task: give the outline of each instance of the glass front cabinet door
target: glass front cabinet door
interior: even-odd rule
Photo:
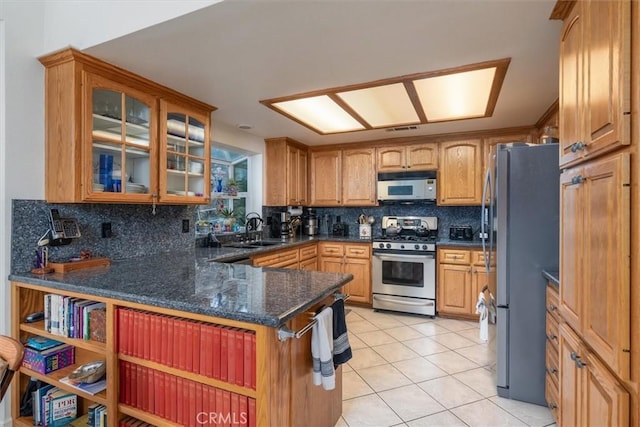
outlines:
[[[180,204],[187,203],[207,203],[210,199],[210,170],[209,126],[210,120],[206,114],[193,111],[189,109],[161,99],[160,104],[160,157],[159,168],[160,172],[159,187],[160,202]]]
[[[84,160],[86,170],[90,171],[83,181],[83,195],[86,200],[137,203],[157,202],[157,106],[156,97],[138,91],[93,74],[87,74],[87,103],[85,123],[87,134],[85,140],[90,147]]]

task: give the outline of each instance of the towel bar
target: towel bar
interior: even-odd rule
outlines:
[[[290,338],[294,338],[298,339],[306,333],[311,330],[317,321],[313,318],[312,321],[296,332],[293,331],[285,325],[282,326],[277,329],[277,336],[280,341],[284,341]],[[335,300],[341,299],[346,301],[350,298],[350,294],[343,294],[336,291],[333,295]],[[305,312],[313,317],[316,313],[311,312]]]

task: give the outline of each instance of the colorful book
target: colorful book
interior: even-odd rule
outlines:
[[[25,345],[29,347],[38,351],[43,351],[55,347],[65,344],[59,341],[44,337],[38,336],[33,336],[29,337]]]
[[[78,399],[77,395],[55,387],[54,391],[47,394],[48,415],[46,417],[47,420],[45,425],[55,427],[65,426],[77,417],[78,403]]]
[[[61,382],[79,390],[89,394],[94,395],[106,389],[107,384],[106,377],[100,380],[93,383],[75,383],[70,380],[68,376],[67,376],[60,379]]]

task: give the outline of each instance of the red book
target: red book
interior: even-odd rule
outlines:
[[[229,332],[227,328],[219,325],[220,333],[220,375],[219,379],[223,381],[228,381],[228,333]]]
[[[136,406],[139,410],[144,408],[144,389],[146,384],[143,380],[143,372],[144,368],[140,365],[134,365],[136,371],[134,384],[135,388],[135,398]]]
[[[223,413],[224,408],[223,407],[223,390],[215,388],[215,411],[217,418],[216,426],[220,426],[221,425],[221,421],[223,416],[227,416]]]
[[[252,349],[252,333],[249,331],[244,331],[242,335],[244,343],[243,350],[243,382],[242,386],[249,388],[251,387],[251,379],[252,371],[254,368],[252,365],[251,355]]]
[[[257,414],[256,403],[255,399],[251,398],[248,398],[248,406],[249,410],[248,419],[248,426],[251,427],[256,427],[257,425]]]
[[[154,377],[155,399],[154,404],[155,412],[159,417],[166,418],[166,414],[165,397],[166,394],[165,389],[165,373],[160,371],[154,371]]]
[[[257,367],[256,362],[257,364],[256,355],[256,336],[255,332],[251,334],[252,343],[251,350],[251,368],[252,366],[251,374],[251,388],[255,390],[256,390],[256,377]]]
[[[178,364],[177,368],[181,370],[185,370],[186,366],[186,350],[187,330],[187,321],[183,319],[178,319],[176,324],[178,329],[178,334],[177,332],[178,339],[176,342],[178,345]]]
[[[141,369],[141,377],[138,378],[138,387],[139,397],[141,398],[141,402],[140,409],[145,410],[143,411],[149,412],[149,399],[148,382],[148,378],[149,370],[145,367],[138,365]]]
[[[209,416],[203,415],[204,411],[204,389],[206,386],[200,383],[193,382],[195,383],[195,393],[196,391],[195,399],[196,405],[195,409],[195,413],[193,417],[195,421],[194,425],[198,426],[202,425],[201,420],[209,418],[207,417]]]
[[[143,337],[144,321],[142,313],[138,311],[134,311],[134,316],[135,322],[134,327],[135,333],[134,338],[135,342],[134,344],[135,348],[134,355],[135,357],[142,358],[144,354],[143,341]]]
[[[124,399],[123,403],[133,406],[132,403],[132,396],[131,389],[132,385],[131,368],[131,364],[128,362],[124,362],[124,368],[123,379],[125,384],[125,388]]]
[[[121,360],[119,362],[119,371],[120,375],[119,382],[119,402],[121,403],[125,403],[126,384],[125,377],[125,366],[126,362]]]
[[[193,346],[194,334],[194,323],[190,321],[184,321],[186,331],[185,338],[185,345],[182,349],[185,356],[185,362],[184,369],[189,372],[193,372],[193,352],[194,344]]]
[[[197,407],[202,405],[197,405],[197,393],[196,388],[200,386],[199,382],[197,385],[195,381],[188,381],[188,386],[189,396],[188,394],[189,409],[187,413],[189,415],[185,421],[185,425],[187,425],[190,427],[196,427],[197,425],[196,421],[197,415]],[[201,394],[200,397],[201,400]]]
[[[235,426],[239,424],[240,422],[239,396],[237,393],[231,393],[231,425]]]
[[[193,322],[193,353],[192,368],[191,372],[195,373],[199,373],[201,353],[201,332],[202,324],[199,322]]]
[[[212,375],[214,379],[221,379],[221,336],[222,326],[210,325],[213,332],[212,361]]]
[[[189,392],[191,381],[187,379],[184,379],[183,384],[183,391],[182,395],[183,401],[183,415],[182,424],[188,427],[190,420],[191,416],[190,407],[190,392]]]
[[[235,384],[240,386],[244,386],[244,330],[236,328],[234,332],[235,342]]]
[[[239,395],[239,426],[242,427],[248,427],[248,400],[247,396]]]
[[[202,354],[200,358],[200,363],[199,374],[206,376],[213,379],[213,326],[209,324],[205,323],[201,325],[201,346]]]
[[[224,420],[223,427],[231,427],[231,394],[229,391],[223,390],[222,412],[223,422]]]
[[[207,417],[207,421],[211,422],[212,421],[214,416],[217,417],[216,410],[216,389],[212,387],[208,387],[209,391],[209,401],[207,411],[209,415]]]
[[[168,416],[167,418],[173,422],[177,422],[178,393],[177,388],[177,377],[173,375],[169,375],[169,376],[165,378],[165,383],[170,386],[164,390],[168,392],[165,396],[165,403],[167,404]]]
[[[153,314],[149,313],[147,315],[150,321],[149,340],[149,360],[155,362],[159,362],[156,354],[157,332],[157,316]]]
[[[163,365],[168,365],[168,353],[170,344],[168,332],[167,316],[160,316],[160,330],[161,328],[160,337],[161,346],[160,355],[160,363],[165,364]]]
[[[142,357],[146,360],[150,360],[150,351],[151,333],[150,329],[151,329],[151,313],[141,313],[143,320],[143,353]]]
[[[160,372],[152,369],[147,368],[148,374],[147,380],[148,380],[147,384],[148,398],[148,411],[151,413],[156,413],[155,402],[155,375]]]
[[[167,339],[170,344],[169,344],[167,356],[167,365],[171,367],[176,367],[177,355],[179,350],[177,345],[176,325],[176,317],[168,317],[167,322],[168,330]]]
[[[117,308],[117,317],[118,321],[117,326],[118,336],[118,340],[116,352],[118,352],[122,354],[126,354],[125,344],[125,340],[124,327],[125,323],[123,320],[124,314],[124,310],[121,308]]]
[[[125,354],[129,355],[133,355],[133,346],[132,348],[133,340],[133,334],[132,336],[134,326],[133,313],[131,310],[123,310],[124,312],[123,321],[125,322],[124,327],[124,333],[126,341],[125,345],[126,349],[126,353]]]
[[[183,390],[186,389],[184,382],[188,380],[179,377],[175,377],[177,378],[176,383],[176,399],[177,403],[176,422],[182,423],[185,409],[184,406]]]

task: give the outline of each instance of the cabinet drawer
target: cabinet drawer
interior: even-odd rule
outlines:
[[[550,376],[551,375],[546,375],[545,382],[545,398],[547,402],[549,408],[555,420],[558,421],[559,409],[560,402],[559,397],[559,392],[557,387],[554,383]]]
[[[552,286],[547,286],[546,302],[546,306],[548,313],[556,319],[556,323],[560,321],[559,312],[558,313],[559,301],[558,290]]]
[[[300,260],[305,260],[310,258],[317,257],[318,252],[318,248],[316,244],[311,245],[307,246],[300,248]]]
[[[340,257],[344,256],[344,248],[342,244],[325,243],[321,243],[319,250],[321,256]]]
[[[281,251],[253,258],[253,266],[267,266],[280,267],[299,262],[299,252],[296,248],[292,250]]]
[[[439,261],[443,263],[456,264],[470,264],[470,251],[465,250],[447,249],[439,249]]]
[[[485,264],[485,257],[483,251],[472,251],[471,254],[472,264],[484,266]],[[496,261],[496,257],[495,252],[491,254],[491,265],[494,266]]]
[[[346,256],[352,258],[363,258],[367,259],[370,257],[371,249],[371,245],[345,245],[344,247]]]
[[[546,330],[547,342],[550,344],[558,351],[559,343],[559,324],[557,320],[553,316],[548,314],[546,317]]]
[[[559,387],[559,359],[558,355],[557,348],[547,342],[546,353],[545,365],[546,369],[546,375],[551,378],[557,391]]]

